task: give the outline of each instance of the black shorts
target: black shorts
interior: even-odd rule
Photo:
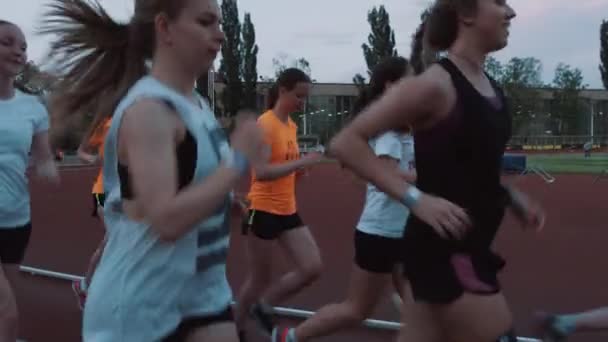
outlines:
[[[105,203],[105,195],[104,193],[96,194],[95,193],[91,195],[93,200],[92,203],[92,216],[94,217],[98,217],[98,209],[99,207],[103,208]]]
[[[12,264],[17,265],[21,264],[24,258],[31,234],[32,227],[30,222],[25,225],[16,227],[4,228],[0,228],[0,262],[3,264]]]
[[[402,242],[401,238],[394,239],[371,234],[355,230],[354,240],[355,250],[355,264],[363,270],[374,273],[392,273],[396,265],[400,263],[402,258],[401,252]]]
[[[438,245],[415,239],[408,241],[406,237],[404,241],[403,256],[404,274],[410,285],[414,299],[422,302],[438,304],[449,304],[461,297],[465,292],[480,295],[492,295],[500,292],[500,285],[498,279],[498,274],[505,264],[503,259],[489,250],[471,251],[459,251],[449,248],[443,248]],[[490,289],[482,291],[469,290],[463,280],[463,275],[470,279],[475,279],[476,284],[480,282],[486,285]],[[464,272],[460,272],[454,260],[463,256],[471,262]]]
[[[256,237],[265,240],[274,240],[280,237],[284,232],[304,226],[302,221],[297,212],[291,215],[278,215],[254,209],[251,209],[248,214],[243,223],[243,234],[246,235],[250,229]]]
[[[197,329],[211,325],[221,323],[234,322],[232,311],[230,307],[218,314],[210,316],[190,317],[183,320],[172,334],[162,340],[164,342],[185,342],[188,336]]]

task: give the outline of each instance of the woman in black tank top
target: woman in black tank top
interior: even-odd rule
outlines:
[[[505,146],[511,135],[511,121],[502,89],[482,71],[485,55],[506,47],[509,23],[516,13],[502,0],[436,0],[418,36],[429,47],[448,52],[448,57],[441,60],[416,77],[403,80],[388,91],[386,95],[363,112],[331,142],[330,152],[360,176],[409,207],[413,214],[406,228],[403,241],[403,262],[415,301],[404,306],[404,318],[408,327],[401,330],[400,341],[432,342],[459,341],[473,342],[516,341],[511,329],[512,318],[497,281],[497,274],[505,262],[491,251],[491,245],[504,215],[505,208],[511,207],[524,226],[540,229],[545,221],[542,211],[516,190],[505,187],[500,183],[501,163]],[[401,128],[409,124],[414,127],[416,149],[415,154],[418,178],[416,187],[406,184],[403,175],[376,162],[366,140],[384,131]]]

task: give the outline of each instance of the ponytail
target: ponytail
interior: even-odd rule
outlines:
[[[278,100],[279,94],[279,88],[277,84],[276,83],[272,85],[272,86],[268,91],[266,107],[268,111],[274,108]]]
[[[50,104],[53,130],[50,136],[54,139],[60,139],[69,129],[84,123],[86,116],[93,113],[93,122],[88,125],[87,138],[107,118],[112,115],[118,103],[132,85],[146,73],[145,59],[151,56],[153,29],[142,30],[142,25],[152,25],[151,23],[135,24],[116,23],[96,0],[54,0],[49,6],[40,33],[56,36],[51,44],[49,58],[58,61],[57,67],[60,72],[61,78],[53,92]]]

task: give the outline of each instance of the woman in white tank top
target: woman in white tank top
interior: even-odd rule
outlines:
[[[97,125],[112,112],[112,124],[106,137],[103,174],[106,199],[104,214],[108,239],[104,253],[90,284],[83,322],[83,338],[85,342],[217,341],[237,341],[236,330],[230,312],[231,293],[225,274],[229,232],[229,214],[232,190],[251,163],[257,162],[262,140],[254,119],[246,117],[238,121],[229,146],[222,130],[209,107],[194,91],[195,80],[211,67],[224,39],[220,26],[220,12],[217,1],[135,0],[135,14],[128,24],[118,24],[108,16],[100,6],[84,0],[64,1],[56,0],[47,14],[44,31],[55,35],[52,54],[70,64],[60,64],[66,74],[56,91],[53,113],[60,132],[79,113],[94,110],[97,114],[92,124]],[[149,73],[145,66],[148,60],[152,61]]]

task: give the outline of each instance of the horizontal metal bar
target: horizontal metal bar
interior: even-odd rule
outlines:
[[[83,279],[83,277],[75,275],[51,271],[27,266],[21,266],[20,269],[22,272],[29,273],[33,275],[39,275],[57,279],[74,281]],[[312,317],[314,312],[305,310],[283,307],[274,307],[273,310],[275,314],[286,317],[305,319]],[[401,322],[388,321],[372,319],[368,319],[363,322],[363,326],[376,329],[398,331],[402,326]],[[542,340],[525,337],[518,337],[517,342],[542,342]],[[235,304],[234,300],[232,303]]]
[[[48,277],[57,279],[73,281],[77,281],[82,279],[85,277],[75,275],[57,272],[26,266],[20,266],[20,271],[31,274],[32,275],[36,275]]]

